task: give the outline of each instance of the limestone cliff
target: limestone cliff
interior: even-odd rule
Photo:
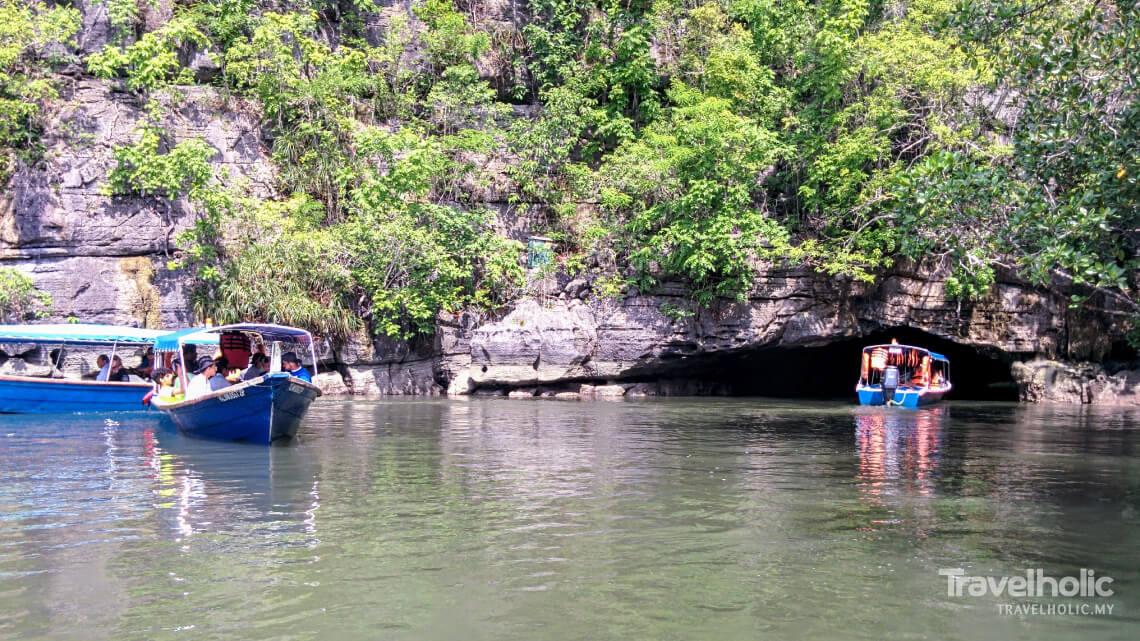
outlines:
[[[34,166],[18,166],[6,189],[0,192],[0,261],[30,274],[39,286],[53,295],[55,316],[93,322],[156,326],[179,326],[190,321],[183,289],[184,277],[167,269],[174,234],[189,226],[194,214],[183,200],[170,203],[154,198],[123,198],[106,195],[104,185],[113,163],[113,147],[131,143],[144,116],[138,100],[99,81],[80,79],[65,86],[62,100],[51,113],[42,160]],[[168,127],[176,141],[202,137],[217,151],[212,160],[217,177],[246,180],[255,189],[270,194],[273,177],[255,120],[223,106],[221,98],[210,88],[188,87],[171,106]]]
[[[424,394],[514,390],[517,396],[577,394],[608,396],[725,391],[718,382],[702,381],[697,369],[715,368],[720,356],[746,357],[770,348],[809,347],[897,328],[916,329],[938,339],[981,350],[1008,364],[1032,358],[1104,361],[1122,341],[1110,311],[1080,314],[1070,309],[1067,292],[1041,290],[1004,275],[985,299],[964,305],[946,296],[944,275],[920,266],[902,265],[886,273],[873,285],[836,280],[810,271],[770,266],[760,270],[748,299],[696,310],[681,286],[667,286],[656,292],[629,292],[616,298],[600,297],[585,280],[545,279],[497,319],[472,314],[442,315],[435,339],[411,343],[363,337],[322,346],[322,386],[333,392],[357,394]],[[51,107],[41,162],[18,167],[0,196],[0,265],[21,269],[54,297],[53,319],[169,327],[194,323],[186,298],[187,275],[168,267],[173,236],[190,225],[196,214],[187,202],[107,196],[104,184],[113,163],[113,148],[131,143],[145,114],[138,99],[75,69],[62,79],[61,98]],[[216,151],[211,161],[218,180],[240,181],[259,196],[280,196],[255,109],[206,86],[182,87],[165,109],[173,142],[201,137]],[[1135,393],[1135,375],[1053,366],[1019,366],[1017,375],[1024,400],[1117,401]],[[485,163],[499,179],[470,191],[477,203],[499,213],[499,233],[521,239],[542,229],[538,220],[516,213],[505,176],[509,158],[489,158]],[[96,52],[109,39],[105,6],[80,0],[84,23],[77,46],[82,53]],[[486,19],[516,29],[520,19],[515,1],[483,2]],[[502,80],[501,60],[480,60],[480,75]],[[369,28],[381,32],[387,12],[408,10],[392,4]],[[526,118],[529,108],[519,106],[515,115]],[[200,60],[196,71],[210,71]]]
[[[900,328],[923,331],[932,338],[978,349],[1007,363],[1033,356],[1103,359],[1114,346],[1112,317],[1098,314],[1074,315],[1064,294],[1037,289],[1011,279],[998,283],[989,297],[965,306],[947,297],[942,277],[913,268],[893,270],[874,285],[829,281],[825,276],[802,270],[768,269],[760,275],[747,302],[727,302],[707,311],[693,308],[680,288],[648,295],[634,294],[618,300],[600,300],[583,292],[542,302],[533,299],[522,301],[505,318],[473,329],[469,342],[471,363],[450,390],[456,394],[475,387],[548,385],[566,381],[624,381],[692,378],[697,370],[709,371],[718,358],[745,356],[778,347],[809,347]],[[755,376],[779,376],[757,369]]]

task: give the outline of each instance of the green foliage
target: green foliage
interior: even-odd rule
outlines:
[[[717,297],[743,297],[752,286],[752,261],[770,253],[772,246],[787,246],[787,232],[758,206],[760,189],[755,177],[784,152],[773,133],[733,113],[728,100],[705,96],[678,83],[671,92],[672,101],[683,104],[672,111],[670,119],[651,128],[641,140],[624,145],[603,168],[603,199],[614,213],[629,215],[631,263],[643,273],[643,287],[649,287],[663,278],[682,277],[692,283],[696,299],[706,305]]]
[[[7,323],[16,323],[45,317],[51,309],[52,299],[49,294],[38,289],[31,278],[12,268],[0,268],[0,321]]]
[[[662,304],[659,308],[662,314],[674,322],[678,322],[692,318],[697,314],[694,311],[685,307],[672,304],[667,302]]]
[[[172,147],[153,124],[141,129],[139,143],[118,150],[109,183],[112,192],[191,198],[202,219],[181,241],[183,263],[197,274],[196,306],[216,319],[265,318],[340,334],[365,329],[394,337],[430,333],[439,312],[509,303],[523,282],[518,247],[494,234],[495,218],[479,204],[487,190],[506,187],[511,207],[546,216],[544,232],[559,242],[557,269],[590,275],[600,296],[622,296],[631,283],[647,291],[668,280],[688,284],[698,305],[750,295],[758,268],[772,264],[801,265],[844,278],[869,281],[901,259],[943,269],[949,296],[983,298],[1006,273],[1071,290],[1082,304],[1094,297],[1124,314],[1136,313],[1140,247],[1136,84],[1138,19],[1136,2],[997,0],[651,0],[530,0],[517,29],[454,0],[420,0],[405,11],[387,12],[381,39],[372,27],[377,7],[367,0],[230,0],[178,4],[169,22],[143,34],[134,0],[106,0],[128,36],[87,59],[88,69],[143,96],[193,80],[181,64],[194,51],[208,51],[223,67],[216,84],[260,115],[284,200],[242,198],[209,182],[208,148],[194,140]],[[0,29],[0,122],[0,145],[29,148],[39,103],[37,64],[53,42],[68,42],[67,15],[17,0],[0,0],[7,17]]]
[[[360,318],[376,333],[404,337],[433,332],[437,314],[466,307],[491,308],[506,302],[522,282],[518,245],[493,234],[490,217],[483,211],[439,204],[442,196],[458,196],[458,186],[476,167],[466,157],[488,151],[494,143],[494,131],[507,110],[478,76],[472,63],[487,46],[449,1],[418,4],[417,15],[429,26],[425,38],[433,66],[419,78],[405,59],[406,25],[394,19],[390,43],[375,48],[359,43],[331,47],[318,35],[316,14],[266,12],[243,23],[225,51],[225,79],[230,88],[257,98],[273,137],[273,152],[284,186],[296,194],[287,208],[269,202],[234,205],[232,196],[218,196],[219,205],[206,205],[201,223],[180,241],[201,282],[195,297],[200,310],[220,320],[239,317],[274,318],[340,336],[359,328]],[[236,221],[248,239],[256,226],[269,224],[278,230],[250,245],[232,243],[221,228]],[[385,117],[405,117],[404,125],[390,129],[374,125]],[[276,270],[285,282],[257,283]],[[239,292],[255,293],[252,302]]]
[[[262,319],[267,321],[305,327],[325,336],[346,336],[361,328],[360,318],[349,305],[352,282],[347,264],[350,258],[336,233],[319,225],[323,215],[320,205],[306,196],[298,195],[284,201],[262,201],[217,188],[199,192],[200,217],[194,227],[177,238],[184,251],[181,266],[192,269],[199,280],[192,293],[192,304],[198,317],[210,317],[222,323]]]
[[[425,38],[428,53],[438,72],[454,66],[471,64],[490,48],[490,39],[487,33],[474,29],[462,14],[457,11],[452,0],[425,0],[414,8],[415,15],[427,25],[428,29]]]
[[[107,191],[113,195],[137,195],[145,197],[152,196],[169,199],[174,199],[184,194],[194,194],[205,187],[212,174],[209,160],[216,152],[209,144],[200,139],[191,139],[170,147],[164,139],[162,131],[152,123],[145,123],[139,130],[139,141],[135,144],[117,148],[114,152],[116,164],[108,176]]]
[[[1140,267],[1140,95],[1136,91],[1137,71],[1140,67],[1140,5],[1129,0],[1112,3],[1111,11],[1094,2],[1077,2],[1051,7],[1030,7],[1036,11],[1008,36],[1022,55],[1006,61],[1010,68],[1004,70],[1018,89],[1022,111],[1013,148],[1014,169],[1028,186],[1023,202],[1010,222],[1010,247],[1027,273],[1044,283],[1057,276],[1108,294],[1140,311],[1135,295]],[[1015,3],[1011,5],[1024,10],[1029,6]]]
[[[1078,303],[1097,293],[1127,314],[1140,311],[1137,301],[1140,199],[1136,174],[1140,148],[1136,133],[1140,110],[1132,87],[1140,59],[1134,40],[1140,29],[1140,10],[1135,3],[1116,3],[1110,12],[1095,3],[1079,1],[1050,5],[1019,2],[969,2],[953,18],[964,39],[999,53],[985,67],[999,82],[997,107],[1017,110],[1017,128],[1009,132],[1012,144],[981,153],[930,154],[897,179],[893,209],[902,224],[901,238],[925,240],[909,250],[938,251],[954,261],[954,276],[948,284],[951,292],[969,298],[986,292],[994,279],[994,267],[1001,267],[1043,285],[1075,286]]]
[[[594,290],[599,297],[609,299],[617,299],[623,296],[630,284],[629,280],[618,275],[614,274],[613,275],[603,276],[597,279],[594,284]]]
[[[140,94],[146,94],[173,84],[190,84],[193,80],[191,72],[182,66],[179,59],[179,49],[186,46],[204,46],[207,41],[205,34],[199,30],[194,21],[185,17],[175,17],[157,30],[145,34],[136,41],[124,47],[110,43],[100,51],[88,57],[87,64],[88,70],[97,77],[106,78],[124,77],[127,89]]]
[[[365,129],[358,136],[358,151],[373,160],[360,187],[353,194],[354,215],[343,227],[345,243],[354,257],[351,269],[356,282],[366,294],[377,331],[393,337],[432,333],[439,311],[457,311],[464,306],[495,307],[510,299],[525,277],[519,263],[521,244],[496,236],[485,213],[437,205],[430,200],[433,185],[439,176],[456,169],[439,143],[406,132],[394,135],[378,129]]]
[[[225,52],[247,34],[251,30],[257,19],[258,0],[213,0],[209,2],[199,2],[184,14],[192,18],[204,34],[208,36],[219,51]]]
[[[378,115],[392,102],[382,78],[369,73],[370,66],[384,51],[343,47],[335,51],[314,37],[316,16],[312,14],[280,14],[269,12],[258,18],[248,39],[236,42],[225,52],[225,76],[231,87],[257,97],[274,137],[273,156],[282,169],[281,178],[289,189],[310,193],[323,202],[332,221],[342,220],[344,199],[355,180],[351,144],[357,115]]]
[[[107,14],[115,39],[120,42],[130,35],[134,35],[135,29],[140,22],[141,14],[140,0],[96,0],[94,4],[101,4],[106,7]],[[149,4],[153,6],[155,0],[145,0]]]
[[[1134,315],[1127,320],[1125,338],[1127,343],[1134,349],[1140,351],[1140,315]]]
[[[41,111],[46,104],[57,96],[56,82],[46,73],[61,59],[60,50],[70,44],[79,28],[80,18],[78,11],[70,7],[51,7],[21,0],[0,0],[0,183],[5,183],[15,157],[34,157],[37,151],[37,143],[42,130]]]

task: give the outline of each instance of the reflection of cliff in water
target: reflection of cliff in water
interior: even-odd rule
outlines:
[[[320,499],[320,487],[316,464],[296,447],[267,447],[187,438],[175,432],[148,430],[144,435],[144,456],[154,473],[155,506],[176,535],[184,537],[200,533],[233,532],[236,528],[253,534],[267,529],[277,536],[288,532],[313,536],[316,530],[316,514]]]
[[[948,409],[941,406],[917,411],[905,411],[889,408],[871,408],[856,415],[856,442],[859,461],[858,475],[863,493],[868,497],[876,499],[897,494],[916,494],[927,497],[933,494],[942,454]]]

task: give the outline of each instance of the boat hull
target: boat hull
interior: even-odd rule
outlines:
[[[317,387],[284,373],[274,373],[196,399],[172,404],[156,402],[156,407],[165,414],[182,433],[197,438],[267,444],[290,439],[295,436],[309,406],[321,393]]]
[[[896,390],[892,400],[891,406],[913,409],[934,404],[942,400],[950,390],[950,386],[939,388],[927,388],[905,387]],[[888,404],[880,385],[872,386],[858,386],[856,389],[860,404],[866,406],[882,406]]]
[[[146,383],[127,383],[38,378],[19,376],[0,376],[0,413],[35,414],[60,413],[84,413],[138,411],[147,410],[142,400],[151,389],[151,385]]]

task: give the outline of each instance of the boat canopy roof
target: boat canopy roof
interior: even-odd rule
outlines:
[[[62,323],[58,324],[0,325],[0,343],[19,343],[89,345],[137,344],[150,344],[167,332],[163,330],[145,329],[111,325]]]
[[[211,328],[201,327],[191,327],[163,334],[154,341],[156,351],[178,351],[181,344],[202,344],[209,345],[219,343],[218,334],[209,334],[205,332]]]
[[[933,360],[949,362],[948,358],[942,354],[931,351],[924,348],[900,344],[884,344],[865,347],[863,351],[865,352],[880,348],[885,349],[889,349],[893,348],[898,349],[915,350],[929,355]]]
[[[155,340],[155,350],[160,351],[177,351],[180,345],[190,344],[203,345],[218,344],[220,334],[229,331],[247,332],[259,334],[263,339],[270,341],[292,341],[308,346],[312,344],[311,334],[304,329],[271,324],[239,323],[214,327],[197,327],[183,329],[165,334]]]

